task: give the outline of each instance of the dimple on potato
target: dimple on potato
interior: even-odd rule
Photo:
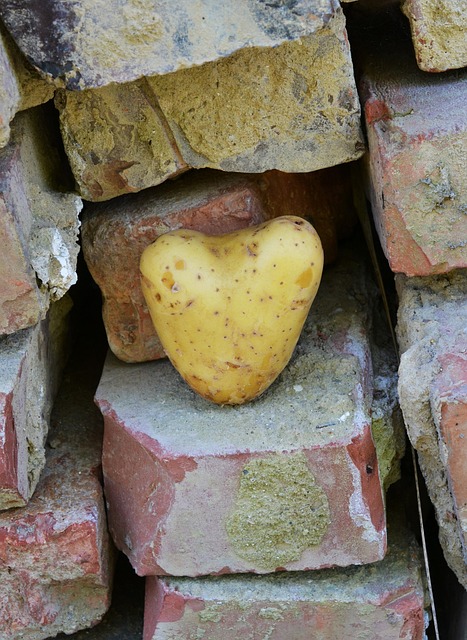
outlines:
[[[312,225],[302,218],[294,216],[282,216],[256,226],[218,236],[210,236],[196,231],[181,229],[162,235],[144,250],[140,263],[142,289],[156,330],[166,353],[174,366],[189,385],[204,398],[219,404],[242,404],[258,396],[271,385],[289,361],[320,283],[323,266],[323,252],[319,237]]]

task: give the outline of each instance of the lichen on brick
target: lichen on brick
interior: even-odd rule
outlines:
[[[226,524],[227,533],[234,548],[239,556],[264,568],[272,570],[299,559],[301,555],[308,547],[320,544],[328,528],[330,521],[330,513],[327,497],[323,489],[316,481],[308,466],[306,456],[302,453],[283,453],[250,460],[241,473],[239,488],[234,508]]]

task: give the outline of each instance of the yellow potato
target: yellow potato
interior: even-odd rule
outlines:
[[[256,226],[220,236],[210,236],[194,231],[182,229],[162,235],[143,252],[140,264],[142,288],[156,330],[171,362],[190,386],[203,397],[219,404],[242,404],[258,396],[273,382],[289,361],[320,282],[323,265],[323,253],[320,240],[314,228],[304,219],[293,216],[283,216]]]

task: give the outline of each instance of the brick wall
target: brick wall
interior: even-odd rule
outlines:
[[[137,575],[146,577],[143,640],[243,638],[423,639],[431,621],[425,573],[413,511],[413,476],[405,458],[406,437],[415,450],[427,490],[427,517],[434,512],[445,566],[434,588],[438,595],[449,571],[463,596],[467,587],[467,357],[467,108],[467,20],[462,0],[383,0],[219,3],[210,1],[165,3],[77,0],[64,4],[4,0],[0,7],[0,631],[0,638],[39,640],[97,625],[92,639],[115,637],[101,620],[111,604],[115,557],[123,552]],[[224,248],[222,237],[253,238],[283,216],[295,216],[314,225],[324,251],[324,270],[315,300],[286,300],[271,320],[272,301],[297,256],[280,242],[242,288],[236,271],[259,256],[251,243],[233,264],[216,256],[223,275],[216,285],[223,324],[201,304],[190,317],[165,322],[187,335],[184,354],[158,334],[141,285],[139,263],[144,249],[158,238],[178,238]],[[206,381],[188,386],[177,370],[196,340],[189,367],[198,375],[205,360],[220,373],[227,357],[217,337],[241,344],[229,365],[243,385],[270,374],[271,363],[289,338],[277,338],[289,304],[293,310],[313,302],[303,326],[293,320],[300,338],[274,379],[256,399],[232,406],[207,400]],[[375,271],[362,232],[370,220],[395,327],[397,356]],[[442,637],[460,640],[466,599],[461,595],[447,616],[441,612]],[[248,348],[263,358],[261,367],[248,368]],[[302,266],[290,281],[306,294]],[[274,279],[275,255],[283,261],[284,278]],[[211,265],[203,256],[199,274]]]

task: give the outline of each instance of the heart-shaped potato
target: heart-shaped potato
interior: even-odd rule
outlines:
[[[288,363],[319,285],[323,266],[323,253],[320,240],[314,228],[304,219],[293,216],[282,216],[256,226],[219,236],[209,236],[196,231],[182,229],[162,235],[143,252],[140,264],[142,288],[157,333],[170,360],[189,385],[202,396],[219,404],[242,404],[258,396],[271,384]]]

